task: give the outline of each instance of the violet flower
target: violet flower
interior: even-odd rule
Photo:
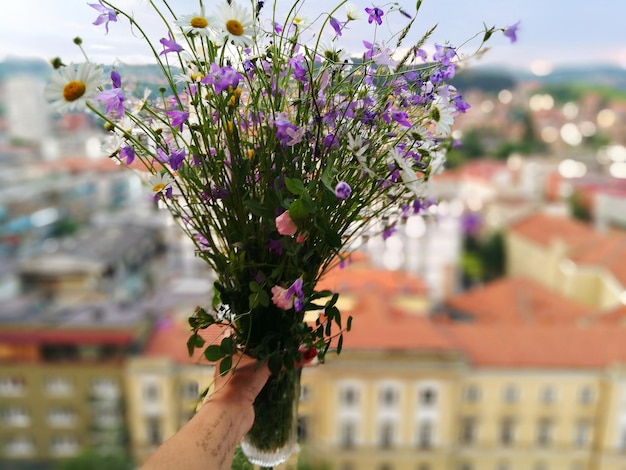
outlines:
[[[375,21],[378,25],[382,25],[382,17],[384,14],[383,10],[377,7],[373,7],[375,8],[365,8],[366,14],[367,12],[369,16],[368,19],[368,23],[370,24]]]
[[[99,4],[87,4],[91,7],[97,10],[100,14],[93,23],[93,25],[99,25],[104,23],[106,32],[108,35],[108,22],[117,22],[117,13],[112,9],[104,5],[101,0],[99,0]]]
[[[503,33],[505,37],[509,38],[511,43],[515,43],[517,40],[517,31],[519,27],[520,21],[519,21],[514,24],[509,26],[505,29]]]
[[[350,197],[351,193],[351,188],[348,183],[345,182],[345,181],[341,181],[336,185],[335,190],[335,196],[339,199],[344,200]]]
[[[167,113],[171,120],[171,127],[177,127],[179,131],[182,131],[183,125],[189,117],[189,113],[182,111],[174,110]]]
[[[169,39],[165,38],[160,39],[160,42],[164,47],[163,51],[158,54],[163,55],[170,53],[177,53],[182,51],[183,47],[179,44],[174,41],[172,37],[171,32],[168,32]]]

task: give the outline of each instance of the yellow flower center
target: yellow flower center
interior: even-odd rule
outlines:
[[[254,157],[255,153],[254,149],[248,149],[247,152],[247,158],[251,160]]]
[[[206,28],[208,25],[208,21],[203,17],[195,16],[197,17],[193,17],[190,21],[190,25],[194,28]]]
[[[161,191],[165,189],[165,184],[161,183],[157,183],[159,184],[155,184],[152,189],[154,193],[160,192]]]
[[[226,27],[229,33],[235,36],[239,36],[243,35],[244,31],[243,25],[238,21],[233,19],[226,21]]]
[[[76,100],[83,96],[86,90],[86,87],[84,83],[80,81],[71,81],[65,85],[63,91],[63,95],[65,100],[71,102]]]
[[[191,76],[192,81],[195,82],[200,81],[204,78],[204,74],[200,73],[192,73]]]

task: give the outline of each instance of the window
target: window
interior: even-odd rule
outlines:
[[[350,387],[345,387],[341,390],[340,395],[340,400],[341,404],[347,407],[352,407],[358,405],[358,392],[355,387],[349,386]]]
[[[465,417],[461,419],[460,442],[465,445],[470,445],[476,442],[477,426],[477,421],[475,417]]]
[[[298,417],[297,430],[297,434],[298,442],[302,443],[306,443],[309,436],[309,418],[304,416],[300,416],[302,417]]]
[[[2,423],[8,426],[17,427],[27,427],[30,423],[30,415],[29,411],[25,408],[21,406],[8,406],[0,409],[0,418]]]
[[[112,378],[106,377],[98,378],[93,380],[91,385],[92,393],[99,398],[106,399],[115,399],[119,397],[120,391],[119,386],[116,380]]]
[[[150,402],[158,401],[159,397],[159,388],[157,383],[151,382],[145,382],[143,385],[143,400]]]
[[[514,440],[514,420],[511,418],[505,418],[501,420],[500,431],[500,443],[504,446],[508,446],[513,444]]]
[[[419,402],[421,406],[427,407],[431,407],[436,405],[437,399],[437,392],[434,388],[430,387],[426,387],[421,389],[419,393]]]
[[[340,424],[340,436],[341,446],[346,449],[350,449],[354,447],[356,442],[356,427],[354,422],[347,421]]]
[[[387,421],[380,424],[379,429],[379,443],[380,447],[384,449],[388,449],[393,446],[394,434],[394,423]]]
[[[427,449],[433,447],[434,435],[434,425],[431,421],[426,420],[418,422],[418,446],[423,449]]]
[[[24,394],[26,390],[26,385],[25,380],[21,377],[15,376],[0,377],[0,396],[18,396]]]
[[[579,397],[579,403],[585,405],[591,404],[592,403],[594,399],[594,395],[593,390],[591,386],[585,386],[580,390]]]
[[[381,405],[385,407],[391,407],[395,406],[398,402],[398,393],[396,389],[387,385],[386,387],[382,388],[380,392],[380,396],[379,397]]]
[[[305,402],[311,399],[311,393],[310,388],[308,385],[301,385],[300,396],[300,401]]]
[[[545,418],[540,419],[537,425],[537,434],[536,439],[539,446],[549,446],[552,440],[553,424],[552,420]]]
[[[162,441],[160,425],[160,419],[155,417],[151,417],[146,419],[146,430],[147,440],[148,444],[156,446],[160,445]]]
[[[52,437],[50,446],[50,450],[53,455],[58,456],[71,456],[75,455],[79,452],[80,448],[77,440],[74,436],[58,435]]]
[[[583,447],[587,445],[589,440],[590,430],[591,427],[589,421],[584,419],[578,421],[575,428],[574,441],[574,445],[577,447]]]
[[[198,382],[194,381],[188,381],[181,386],[181,395],[184,399],[193,400],[197,400],[199,397],[199,386]],[[158,389],[157,392],[158,394]]]
[[[467,403],[476,403],[480,401],[481,394],[480,389],[477,385],[473,384],[466,386],[464,393],[464,398]]]
[[[76,422],[77,418],[77,414],[71,409],[67,407],[56,407],[51,409],[50,409],[47,415],[47,420],[48,424],[52,427],[69,427],[73,426]]]
[[[512,404],[518,401],[518,391],[516,387],[512,385],[508,385],[503,391],[503,401],[508,404]]]
[[[25,456],[29,456],[35,453],[35,449],[34,442],[30,437],[24,436],[15,436],[8,439],[4,444],[4,450],[5,454],[12,457]]]
[[[546,386],[541,390],[540,395],[540,399],[541,403],[548,405],[554,403],[556,398],[556,394],[555,389],[551,386]]]
[[[51,377],[46,380],[44,387],[47,394],[51,396],[69,396],[73,394],[74,390],[74,385],[71,379],[64,377],[59,376],[55,377]]]

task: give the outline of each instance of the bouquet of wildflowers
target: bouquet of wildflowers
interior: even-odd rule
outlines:
[[[211,6],[200,4],[195,12],[175,12],[165,0],[160,8],[149,2],[163,21],[163,36],[156,42],[144,31],[138,18],[117,8],[112,0],[90,5],[99,12],[95,25],[125,20],[150,46],[165,82],[158,96],[134,96],[114,67],[107,83],[102,67],[90,62],[60,68],[45,92],[60,112],[88,108],[105,120],[110,136],[107,153],[125,166],[139,160],[151,175],[149,182],[155,198],[168,208],[194,243],[198,254],[216,273],[214,305],[199,307],[190,318],[189,349],[204,348],[205,356],[227,372],[240,351],[267,363],[275,374],[266,387],[268,404],[260,395],[255,426],[251,432],[254,445],[271,454],[284,444],[286,433],[276,421],[293,415],[291,408],[281,412],[278,402],[294,402],[298,391],[290,384],[297,375],[297,365],[315,357],[322,361],[330,346],[340,353],[343,333],[351,327],[336,308],[337,294],[315,290],[318,280],[349,251],[355,239],[377,226],[386,238],[403,219],[421,210],[430,176],[443,170],[453,117],[469,107],[447,81],[454,76],[459,52],[450,45],[436,44],[429,55],[424,48],[431,31],[405,46],[421,3],[410,13],[395,3],[379,7],[358,8],[345,2],[307,22],[301,15],[303,0],[280,7],[258,0],[234,0]],[[407,26],[385,42],[376,39],[379,28],[393,14],[405,19]],[[215,324],[227,325],[227,333],[218,344],[206,344],[197,331]],[[351,27],[365,31],[360,50],[348,50],[342,43],[342,34]],[[481,45],[497,30],[492,28],[484,30]],[[515,27],[502,31],[514,37]]]

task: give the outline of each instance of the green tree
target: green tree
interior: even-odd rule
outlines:
[[[91,449],[87,449],[77,456],[61,462],[54,467],[54,470],[133,470],[136,466],[130,457],[124,453],[120,452],[104,453]]]

